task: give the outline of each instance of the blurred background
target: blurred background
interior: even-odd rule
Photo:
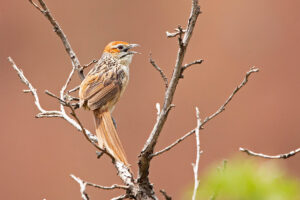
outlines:
[[[258,66],[261,71],[251,77],[250,82],[242,89],[228,106],[225,112],[207,124],[201,134],[201,149],[205,152],[201,155],[200,166],[200,174],[204,175],[207,168],[212,164],[231,157],[236,154],[251,159],[237,151],[239,147],[249,148],[254,151],[269,154],[286,153],[300,146],[300,125],[299,121],[300,103],[299,57],[300,47],[300,1],[292,0],[285,2],[278,0],[261,1],[217,0],[214,1],[200,1],[202,13],[199,18],[185,58],[185,63],[198,59],[204,59],[204,63],[186,70],[184,77],[180,82],[174,100],[175,108],[171,111],[156,148],[160,150],[195,127],[195,106],[199,107],[203,119],[217,110],[233,90],[242,80],[251,66]],[[45,88],[57,95],[71,69],[71,63],[60,41],[47,20],[26,0],[1,0],[0,11],[0,58],[1,112],[0,157],[2,161],[0,166],[1,188],[0,199],[81,199],[78,184],[68,176],[72,173],[85,180],[102,185],[121,183],[109,158],[104,155],[100,160],[96,159],[95,149],[84,139],[83,135],[62,119],[34,119],[38,112],[31,95],[22,93],[24,87],[6,59],[10,55],[38,91],[42,106],[46,109],[58,109],[58,102],[44,94]],[[135,56],[131,68],[131,79],[127,90],[113,113],[117,123],[120,136],[135,175],[137,171],[137,158],[156,120],[155,102],[163,103],[164,85],[159,74],[148,61],[150,51],[158,65],[170,76],[174,65],[177,51],[177,39],[166,39],[165,31],[171,31],[179,24],[185,27],[190,12],[191,0],[159,0],[145,1],[133,0],[129,1],[119,0],[108,1],[100,0],[91,0],[87,2],[70,0],[48,0],[46,3],[62,27],[82,64],[88,63],[93,59],[98,59],[105,45],[112,40],[122,40],[142,45],[137,50],[143,54]],[[195,160],[195,140],[192,136],[172,150],[154,159],[151,164],[150,178],[159,196],[159,189],[164,189],[175,199],[185,199],[187,188],[193,184],[193,175],[191,163]],[[287,173],[296,179],[300,177],[300,156],[298,155],[287,160],[279,160],[280,165],[287,169]],[[123,191],[104,191],[88,187],[87,191],[92,199],[108,199],[119,195]],[[91,113],[80,110],[78,112],[85,127],[93,131],[94,127]],[[80,81],[77,77],[72,80],[72,86],[78,85]]]

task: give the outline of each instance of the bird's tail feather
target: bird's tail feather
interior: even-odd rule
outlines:
[[[123,163],[127,166],[129,165],[127,161],[123,147],[116,131],[110,112],[108,111],[103,112],[99,113],[98,111],[94,111],[95,122],[97,138],[98,138],[98,143],[100,147],[105,149],[117,160]]]

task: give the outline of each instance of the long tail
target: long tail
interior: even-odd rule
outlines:
[[[110,154],[112,154],[115,159],[123,163],[127,166],[129,166],[125,154],[125,152],[119,138],[114,125],[110,112],[108,111],[103,112],[99,113],[98,111],[94,111],[95,122],[97,138],[98,138],[98,143],[101,148],[105,148]]]

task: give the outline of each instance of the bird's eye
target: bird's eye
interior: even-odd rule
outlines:
[[[118,46],[118,49],[121,50],[125,47],[122,46]]]

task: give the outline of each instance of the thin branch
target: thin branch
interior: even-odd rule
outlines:
[[[114,184],[111,186],[103,186],[87,182],[86,182],[88,186],[93,186],[93,187],[105,190],[121,189],[126,190],[130,188],[127,186],[120,185],[116,184]]]
[[[121,189],[126,190],[130,187],[121,185],[114,184],[111,186],[102,186],[91,183],[87,183],[87,185],[95,187],[101,189],[106,190]]]
[[[152,154],[151,157],[154,157],[166,152],[170,150],[175,146],[181,142],[189,136],[193,134],[194,132],[195,134],[195,129],[192,130],[184,135],[184,136],[178,139],[173,143],[165,148]]]
[[[75,71],[75,67],[73,67],[65,83],[62,87],[60,91],[60,98],[63,100],[65,100],[65,91],[71,81],[73,75]],[[61,108],[61,112],[65,113],[64,106],[62,105],[59,107]]]
[[[182,43],[179,47],[176,61],[173,73],[168,87],[165,93],[165,98],[164,103],[159,116],[152,130],[150,135],[145,144],[140,154],[138,163],[139,169],[138,182],[140,183],[144,182],[150,184],[148,179],[150,162],[152,157],[151,156],[153,152],[157,142],[157,140],[167,119],[169,113],[170,107],[172,103],[175,92],[177,86],[182,73],[182,65],[186,50],[194,29],[198,16],[200,13],[200,7],[198,4],[198,0],[192,0],[191,13],[188,22],[187,29],[182,39]],[[179,30],[180,33],[179,36],[181,39],[181,31]]]
[[[239,151],[244,152],[251,156],[262,157],[262,158],[271,159],[286,159],[291,157],[295,155],[300,152],[300,148],[299,148],[288,153],[276,155],[275,156],[263,154],[261,153],[256,153],[250,150],[242,148],[239,148]]]
[[[29,0],[30,3],[46,17],[51,24],[53,26],[54,30],[61,40],[65,48],[65,49],[69,56],[71,60],[73,66],[78,72],[78,74],[81,80],[85,79],[84,78],[84,75],[82,69],[81,71],[81,66],[79,60],[76,55],[71,46],[67,38],[62,29],[52,15],[47,6],[43,0],[38,0],[41,7],[41,8],[35,3],[31,0]]]
[[[21,70],[17,67],[15,63],[11,57],[8,57],[9,62],[11,63],[13,68],[17,73],[22,82],[29,88],[29,90],[25,90],[25,93],[27,93],[31,92],[34,97],[35,101],[36,102],[34,102],[36,106],[42,113],[46,112],[47,111],[43,109],[40,104],[38,95],[37,94],[36,90],[27,79],[24,75],[22,70]]]
[[[88,195],[85,191],[86,189],[87,183],[83,181],[78,177],[75,176],[71,174],[70,176],[77,182],[78,182],[79,186],[80,186],[80,190],[81,196],[83,200],[89,200],[89,196]]]
[[[129,198],[129,195],[120,195],[120,196],[112,198],[111,200],[121,200]]]
[[[37,92],[37,91],[28,80],[23,73],[23,71],[17,67],[17,66],[11,57],[8,57],[8,59],[11,64],[13,68],[17,73],[22,82],[28,87],[28,90],[25,90],[25,93],[29,93],[29,92],[33,95],[34,99],[34,102],[39,111],[42,112],[36,117],[40,118],[45,116],[50,117],[62,117],[62,113],[58,111],[48,111],[44,110],[40,104],[39,98]]]
[[[165,192],[166,191],[162,189],[161,191],[160,189],[160,191],[164,197],[165,199],[166,200],[172,200],[172,197],[171,197]]]
[[[8,59],[11,64],[11,65],[13,68],[17,73],[21,80],[29,89],[30,90],[26,90],[27,92],[30,91],[31,94],[32,92],[35,101],[34,102],[36,106],[40,112],[36,116],[37,118],[50,117],[57,117],[65,119],[66,121],[72,125],[78,130],[79,130],[81,133],[82,129],[78,123],[76,123],[76,121],[70,118],[65,112],[63,113],[60,111],[55,110],[51,111],[44,110],[40,104],[38,95],[35,88],[32,85],[24,75],[22,71],[22,70],[19,69],[11,57],[8,58]],[[97,137],[89,131],[86,129],[85,128],[85,132],[89,139],[94,142],[97,143]]]
[[[245,78],[242,83],[238,86],[237,87],[225,102],[215,113],[208,117],[204,120],[203,125],[210,120],[225,110],[226,105],[230,102],[236,93],[247,83],[249,78],[252,73],[259,72],[259,69],[254,67],[252,67],[246,74]]]
[[[67,92],[68,94],[79,90],[80,88],[80,86],[77,86]]]
[[[165,84],[166,90],[168,87],[168,80],[162,69],[158,66],[152,58],[152,55],[151,52],[149,58],[150,62],[155,69],[159,72]]]
[[[201,151],[200,146],[200,137],[199,133],[202,123],[201,125],[201,121],[198,107],[196,107],[196,113],[197,123],[197,127],[195,128],[196,142],[196,159],[195,163],[192,163],[194,175],[194,188],[193,193],[192,200],[195,200],[196,198],[197,191],[199,184],[198,173],[200,158]]]
[[[113,156],[109,152],[104,149],[100,148],[100,146],[89,138],[86,132],[86,130],[83,126],[81,122],[76,114],[76,113],[73,107],[69,104],[65,105],[71,109],[71,114],[79,125],[81,127],[83,135],[84,135],[88,142],[89,142],[95,147],[103,153],[107,154],[113,161],[115,160]]]
[[[182,71],[183,71],[192,66],[192,65],[201,64],[202,64],[203,60],[201,58],[200,60],[196,60],[188,64],[186,64],[182,67]]]
[[[35,118],[55,118],[53,117],[63,118],[62,114],[57,112],[60,112],[58,111],[47,111],[43,113],[37,113],[39,114],[35,115]]]
[[[176,31],[172,33],[171,33],[167,31],[166,32],[166,36],[169,38],[175,37],[179,35],[180,34],[180,30],[178,28],[174,30]],[[182,30],[183,33],[187,32],[185,31],[187,30]]]
[[[54,94],[47,90],[45,90],[45,93],[50,96],[60,101],[61,104],[66,105],[67,103],[67,102],[63,100]]]
[[[130,188],[127,186],[120,185],[114,184],[111,186],[103,186],[92,183],[85,181],[84,181],[78,177],[77,177],[72,174],[70,176],[77,182],[78,182],[80,186],[80,190],[82,198],[85,200],[89,200],[89,198],[86,192],[85,193],[86,187],[86,186],[90,186],[101,189],[106,190],[108,190],[121,189],[126,190]]]
[[[71,80],[71,78],[74,72],[74,68],[73,68],[65,84],[62,88],[60,93],[61,97],[58,97],[49,91],[47,90],[46,89],[45,93],[54,98],[58,100],[61,104],[61,112],[64,117],[65,118],[69,118],[66,113],[64,107],[65,106],[70,108],[71,110],[71,114],[79,125],[82,131],[81,131],[87,140],[95,147],[103,153],[105,153],[109,156],[114,160],[114,157],[110,154],[106,150],[99,147],[97,143],[90,139],[87,133],[86,134],[86,129],[84,128],[75,111],[72,105],[68,102],[67,102],[63,99],[62,98],[64,98],[64,92]]]
[[[227,105],[242,87],[246,85],[251,74],[259,71],[259,69],[257,68],[252,67],[246,74],[244,79],[241,84],[237,86],[237,87],[231,94],[228,98],[223,105],[221,105],[219,109],[214,113],[208,117],[207,116],[203,122],[202,121],[201,129],[203,129],[203,126],[209,121],[224,111]],[[191,135],[195,133],[195,129],[193,129],[180,138],[178,139],[170,145],[163,149],[157,152],[152,154],[151,157],[154,157],[159,155],[170,150],[171,149],[184,140]]]
[[[95,59],[93,60],[89,63],[85,65],[82,66],[80,70],[83,70],[89,67],[93,64],[97,63],[99,61]]]

